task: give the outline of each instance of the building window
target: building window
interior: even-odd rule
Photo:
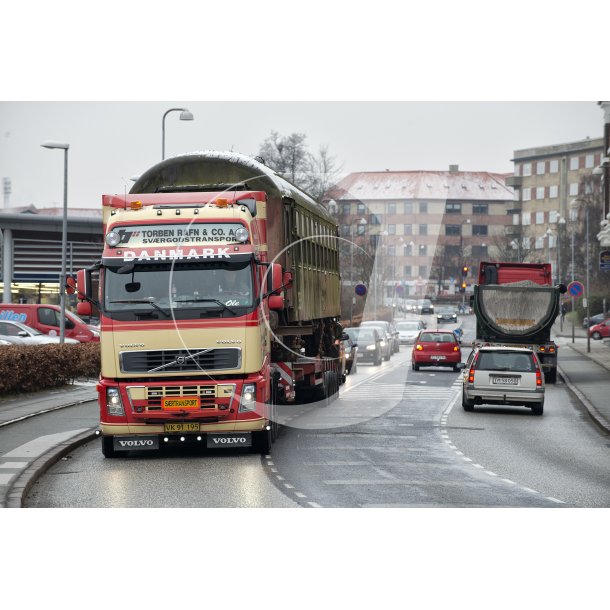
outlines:
[[[585,156],[585,167],[588,168],[593,168],[594,166],[594,156],[593,154],[589,154]]]
[[[350,225],[341,225],[341,234],[342,236],[346,236],[350,235]]]
[[[537,187],[536,190],[536,199],[541,200],[543,200],[545,197],[545,187]]]
[[[413,212],[413,206],[412,202],[404,202],[404,214],[412,214]]]
[[[445,225],[445,234],[449,236],[459,236],[461,233],[461,225]]]
[[[448,259],[453,259],[459,257],[461,253],[461,250],[459,245],[446,245],[445,248],[445,253]]]
[[[365,231],[366,225],[365,225],[358,223],[357,226],[357,235],[365,235]]]
[[[488,204],[473,204],[473,215],[488,215]]]
[[[461,203],[446,203],[445,209],[445,213],[450,214],[460,214],[461,212]]]
[[[549,166],[549,173],[558,173],[559,171],[559,161],[558,159],[554,159],[550,161]]]
[[[410,244],[408,244],[404,246],[404,256],[412,256],[413,254],[413,246]]]
[[[484,236],[488,235],[488,226],[486,225],[473,225],[472,228],[472,235],[475,236]]]
[[[387,213],[392,215],[395,214],[396,214],[396,203],[394,202],[390,203],[388,203],[388,208]]]
[[[522,224],[525,225],[530,225],[531,223],[531,213],[527,212],[522,214]]]
[[[578,170],[579,168],[579,157],[571,157],[570,160],[569,169],[572,170]]]
[[[382,222],[383,218],[381,214],[371,214],[371,218],[370,221],[372,225],[378,225],[382,224]]]
[[[342,215],[346,216],[351,215],[351,204],[349,203],[343,203],[340,208],[340,211]]]
[[[513,214],[512,217],[512,224],[514,225],[518,225],[520,224],[519,219],[519,214]]]
[[[358,215],[362,215],[366,213],[365,210],[365,205],[362,203],[358,203],[357,206],[357,213]]]
[[[472,248],[472,254],[473,258],[486,258],[488,253],[488,249],[486,245],[473,245]]]
[[[540,211],[539,211],[535,213],[535,222],[538,226],[539,225],[544,223],[544,212]]]
[[[538,250],[544,248],[544,238],[542,237],[536,237],[535,240],[535,249]]]
[[[549,223],[557,223],[559,218],[559,214],[558,211],[554,210],[553,210],[549,212]]]
[[[418,251],[419,256],[426,256],[427,254],[427,245],[423,244],[419,246]]]
[[[557,198],[558,196],[558,186],[556,185],[551,185],[549,188],[549,198]]]
[[[419,235],[427,235],[428,233],[428,225],[426,224],[420,224],[419,227]]]
[[[545,174],[545,165],[546,165],[544,161],[540,161],[536,163],[536,173],[537,175],[541,175]]]
[[[413,229],[411,224],[405,224],[404,227],[404,235],[412,235],[413,233]]]
[[[404,269],[404,276],[407,277],[411,277],[412,273],[412,270],[411,265],[405,265],[403,269]]]
[[[396,225],[394,224],[388,224],[387,227],[388,227],[387,230],[389,235],[395,235],[396,233]]]
[[[395,255],[396,250],[396,246],[394,245],[389,245],[387,248],[387,253],[389,257],[394,257]]]
[[[531,188],[524,188],[522,189],[523,195],[522,199],[523,201],[527,201],[531,200]]]
[[[422,277],[427,277],[428,273],[428,269],[426,265],[419,265],[419,276]]]
[[[513,200],[516,201],[520,201],[521,195],[521,189],[519,188],[514,188],[513,195]]]
[[[420,202],[419,205],[419,212],[422,214],[427,214],[428,212],[428,203],[426,202]]]
[[[569,186],[569,195],[572,196],[577,196],[579,193],[579,184],[577,183],[570,183]]]
[[[522,167],[522,175],[525,176],[531,176],[532,174],[532,172],[531,163],[524,163]]]

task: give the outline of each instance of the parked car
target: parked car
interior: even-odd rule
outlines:
[[[357,344],[357,357],[359,362],[371,362],[375,365],[380,365],[382,362],[383,354],[386,346],[377,329],[372,327],[361,328],[346,328],[345,333]]]
[[[347,333],[344,333],[341,341],[343,349],[342,349],[345,359],[345,375],[355,374],[357,371],[357,357],[358,347],[355,341],[351,339]]]
[[[607,319],[609,319],[609,316],[602,313],[600,313],[595,315],[590,317],[591,318],[584,317],[583,322],[583,328],[587,329],[593,326],[601,323]]]
[[[452,323],[457,323],[457,315],[458,313],[456,307],[445,306],[437,309],[436,313],[437,323],[443,323],[447,322]]]
[[[460,346],[454,333],[450,331],[436,331],[424,330],[419,333],[412,351],[412,369],[418,371],[421,366],[450,367],[456,372],[462,367],[457,366],[461,363],[462,358]]]
[[[513,405],[521,405],[531,408],[534,415],[542,415],[544,406],[545,384],[540,362],[535,352],[526,348],[520,348],[491,346],[477,348],[472,352],[467,360],[463,377],[462,404],[465,411],[472,411],[475,405],[486,404]]]
[[[361,323],[360,327],[373,327],[378,329],[381,336],[385,343],[384,350],[384,360],[388,361],[393,353],[396,351],[396,342],[399,346],[397,334],[395,335],[392,330],[390,323],[382,320],[383,321],[365,321]]]
[[[0,320],[0,335],[4,336],[21,338],[22,342],[28,345],[36,345],[60,342],[60,336],[54,336],[46,335],[35,329],[16,321]],[[78,340],[65,337],[65,343],[69,343],[76,344],[80,343]]]
[[[413,344],[419,333],[419,332],[425,328],[423,321],[416,319],[411,320],[399,321],[396,326],[399,336],[399,340],[401,344]]]
[[[416,302],[415,313],[424,314],[434,314],[434,307],[432,303],[429,299],[421,299]]]
[[[606,319],[606,320],[600,323],[594,325],[590,327],[588,331],[589,335],[592,339],[599,340],[605,338],[610,337],[610,319]]]
[[[52,304],[0,304],[0,320],[20,322],[45,334],[58,336],[60,332],[61,310],[60,306]],[[65,315],[65,336],[80,342],[99,341],[100,337],[99,328],[92,328],[76,315],[66,310]]]

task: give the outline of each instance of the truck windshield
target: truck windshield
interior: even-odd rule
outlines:
[[[146,265],[139,265],[119,267],[106,267],[105,272],[103,303],[107,313],[119,313],[136,312],[140,315],[152,315],[171,318],[172,312],[180,318],[199,317],[201,310],[227,312],[231,315],[244,315],[244,308],[250,309],[254,304],[254,295],[251,264],[247,262],[237,264],[217,263]]]

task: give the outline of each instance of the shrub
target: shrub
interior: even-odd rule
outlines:
[[[100,344],[96,342],[77,344],[51,344],[22,346],[22,345],[0,346],[0,395],[16,393],[37,391],[61,386],[82,378],[95,378],[99,376],[100,368]]]

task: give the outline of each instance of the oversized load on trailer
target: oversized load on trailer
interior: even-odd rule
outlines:
[[[339,285],[338,228],[333,218],[314,200],[259,161],[238,154],[205,151],[172,157],[144,172],[127,195],[102,196],[105,245],[100,263],[78,273],[79,309],[84,315],[93,302],[100,309],[102,366],[99,387],[101,448],[107,458],[132,449],[157,449],[164,443],[194,441],[213,447],[249,447],[267,453],[278,432],[276,405],[293,401],[330,400],[340,384],[337,340],[341,337]],[[99,273],[99,296],[92,295],[92,273]]]
[[[564,285],[552,286],[551,265],[544,263],[538,264],[503,262],[481,262],[479,270],[478,284],[474,286],[472,304],[477,323],[475,345],[498,345],[527,346],[537,352],[548,383],[555,383],[556,379],[557,355],[558,347],[551,339],[551,329],[559,312],[561,294],[565,293],[566,289]]]

